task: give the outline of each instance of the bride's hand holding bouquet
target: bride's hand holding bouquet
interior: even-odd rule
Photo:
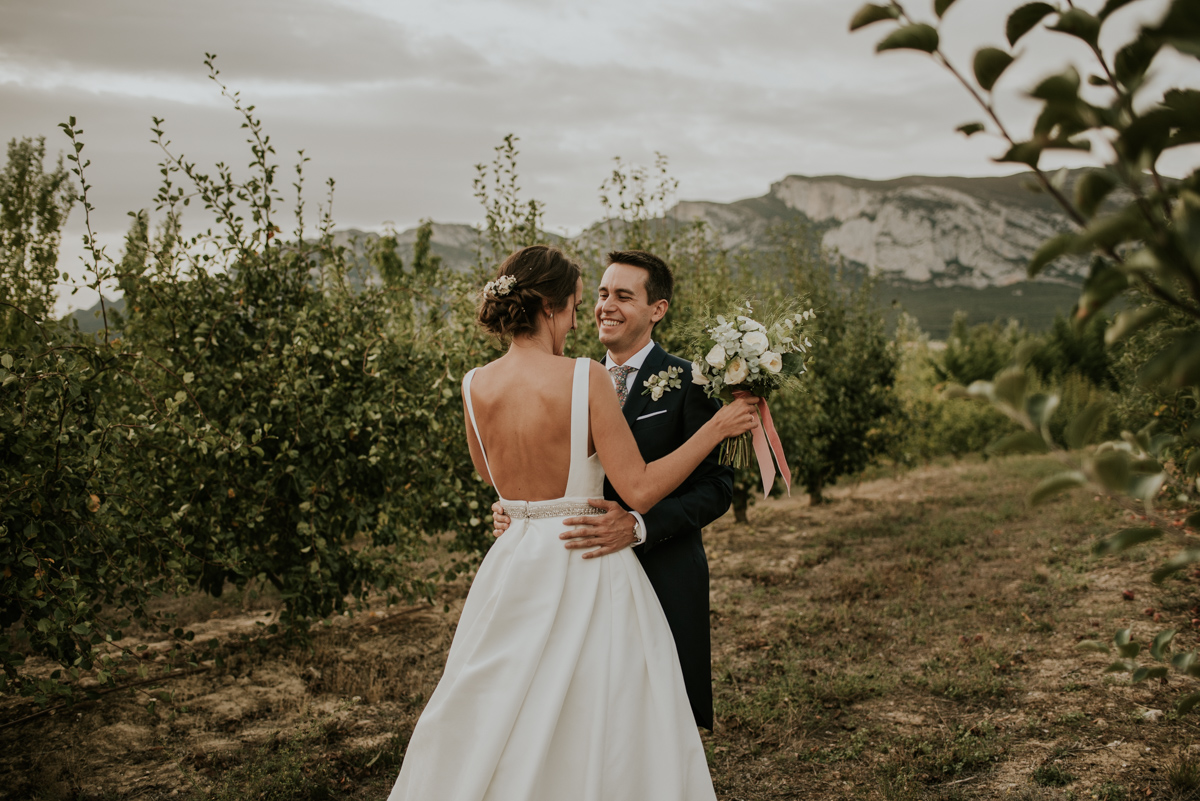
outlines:
[[[695,352],[702,355],[692,361],[692,381],[702,387],[709,397],[721,398],[727,405],[737,399],[754,398],[763,423],[750,432],[725,440],[721,449],[721,463],[738,467],[750,467],[752,452],[757,456],[763,479],[764,493],[769,494],[774,476],[776,462],[790,493],[791,476],[767,406],[767,398],[778,389],[797,384],[801,375],[807,371],[804,360],[813,345],[806,330],[815,316],[813,310],[783,312],[766,318],[765,323],[752,318],[753,308],[746,302],[737,315],[717,315],[713,324],[707,325],[695,344]]]

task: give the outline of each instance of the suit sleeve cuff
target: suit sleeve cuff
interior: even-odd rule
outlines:
[[[638,524],[635,533],[635,538],[634,547],[642,544],[646,541],[647,535],[647,530],[645,522],[641,514],[630,509],[630,514],[634,516]]]

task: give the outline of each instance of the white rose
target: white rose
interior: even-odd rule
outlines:
[[[725,366],[727,355],[724,347],[718,344],[711,349],[705,358],[707,363],[715,368],[721,368]]]
[[[664,390],[663,386],[660,384],[654,386],[651,390],[651,400],[656,401],[662,397]]]
[[[758,361],[759,366],[771,373],[778,374],[782,368],[782,359],[780,354],[771,351],[767,351],[759,356]]]
[[[749,356],[755,356],[767,350],[770,346],[769,340],[765,333],[756,330],[748,333],[742,338],[742,352]]]
[[[692,382],[698,385],[707,385],[710,383],[708,378],[705,374],[699,362],[692,362]]]
[[[724,382],[728,385],[736,385],[746,380],[749,374],[749,369],[746,360],[739,355],[729,362],[724,377]]]

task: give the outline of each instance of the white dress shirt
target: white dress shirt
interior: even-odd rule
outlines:
[[[646,358],[656,344],[651,339],[642,349],[625,361],[623,366],[635,368],[626,376],[626,386],[630,394],[634,392],[636,378]],[[642,517],[637,511],[629,510],[638,522],[638,526],[635,532],[635,545],[641,545],[646,540],[646,526]],[[613,358],[611,353],[607,353],[605,359],[605,369],[610,369],[616,366],[621,366]]]

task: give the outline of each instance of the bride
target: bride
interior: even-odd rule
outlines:
[[[602,498],[605,473],[622,498],[643,513],[677,487],[723,439],[743,433],[758,422],[751,403],[740,400],[725,407],[673,454],[646,465],[622,414],[609,373],[598,362],[563,357],[565,336],[574,329],[583,291],[579,268],[557,249],[535,245],[511,254],[486,288],[477,319],[488,332],[512,342],[504,356],[464,376],[463,391],[467,437],[475,468],[496,490],[513,524],[484,558],[466,600],[442,678],[417,723],[389,801],[684,801],[715,799],[702,745],[691,713],[671,633],[656,595],[630,548],[597,559],[563,547],[564,517],[604,513],[587,505],[588,498]]]

